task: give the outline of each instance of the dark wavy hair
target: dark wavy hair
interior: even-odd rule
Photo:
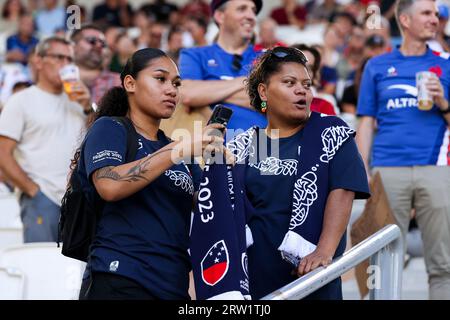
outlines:
[[[306,65],[307,59],[303,53],[299,49],[291,47],[277,47],[267,51],[258,58],[246,82],[246,88],[250,98],[250,104],[257,110],[261,112],[261,99],[259,95],[258,88],[260,83],[268,84],[271,76],[280,71],[282,64],[290,62],[298,63],[304,66],[308,72],[308,69]]]
[[[137,78],[139,73],[144,69],[148,67],[152,60],[163,57],[168,57],[164,51],[154,48],[146,48],[137,51],[129,58],[120,75],[121,82],[121,86],[117,86],[110,89],[106,92],[100,100],[97,110],[89,120],[88,127],[91,127],[96,120],[104,116],[111,116],[124,117],[128,116],[130,106],[129,101],[128,94],[124,87],[124,80],[127,75],[131,75],[135,79]],[[71,169],[73,170],[80,157],[81,147],[76,150],[74,157],[71,161]]]

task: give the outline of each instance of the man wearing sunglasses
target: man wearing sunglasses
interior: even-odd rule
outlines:
[[[103,67],[106,54],[107,46],[104,33],[100,28],[92,24],[87,24],[76,30],[71,34],[71,39],[74,43],[75,64],[79,67],[81,80],[85,83],[89,90],[92,98],[92,101],[98,104],[99,101],[106,91],[112,87],[121,85],[120,76],[118,73],[108,71]]]
[[[90,95],[86,87],[80,83],[76,101],[72,101],[63,90],[63,84],[59,75],[59,70],[73,61],[73,48],[71,43],[62,38],[50,37],[40,42],[36,48],[34,63],[37,74],[37,84],[9,97],[0,117],[0,168],[6,176],[22,193],[20,200],[21,212],[24,234],[24,242],[56,241],[60,203],[66,187],[69,168],[74,151],[79,144],[84,132],[87,117],[83,111],[90,109]]]
[[[228,134],[234,135],[231,130],[245,130],[254,125],[265,127],[266,123],[265,116],[251,109],[249,99],[244,87],[244,82],[253,62],[259,54],[251,43],[256,22],[256,15],[262,8],[262,0],[212,0],[211,5],[211,10],[219,31],[217,42],[209,46],[181,50],[180,59],[180,72],[184,82],[181,88],[183,104],[191,108],[198,108],[210,105],[212,107],[219,102],[233,109],[233,115],[228,125]]]

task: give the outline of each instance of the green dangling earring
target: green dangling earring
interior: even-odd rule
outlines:
[[[262,101],[261,104],[261,112],[264,113],[265,113],[267,109],[267,105],[266,101]]]

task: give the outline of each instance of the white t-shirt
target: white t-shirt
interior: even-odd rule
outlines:
[[[0,85],[0,103],[5,106],[7,100],[12,94],[12,87],[18,82],[32,81],[30,80],[26,73],[26,69],[21,64],[15,63],[9,63],[1,65],[3,66],[0,69],[0,76],[1,80]]]
[[[11,96],[0,115],[0,135],[13,139],[17,141],[16,156],[18,162],[21,167],[34,182],[38,184],[42,192],[59,206],[67,184],[70,162],[85,133],[86,116],[84,115],[82,107],[78,103],[70,101],[65,93],[57,95],[46,92],[36,86],[32,86]]]

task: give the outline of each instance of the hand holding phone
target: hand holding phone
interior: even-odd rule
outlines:
[[[214,108],[213,112],[207,124],[208,125],[213,123],[217,123],[222,124],[226,127],[231,117],[233,112],[232,109],[226,107],[220,104],[217,104]],[[224,130],[222,128],[222,134]]]
[[[224,132],[227,125],[233,113],[232,109],[226,107],[218,103],[214,108],[213,112],[207,124],[207,125],[216,124],[220,124],[225,127],[218,129],[214,129],[209,133],[210,137],[211,135],[219,137],[223,140]],[[206,163],[211,164],[215,157],[215,153],[213,150],[210,155],[212,157],[205,157]]]

